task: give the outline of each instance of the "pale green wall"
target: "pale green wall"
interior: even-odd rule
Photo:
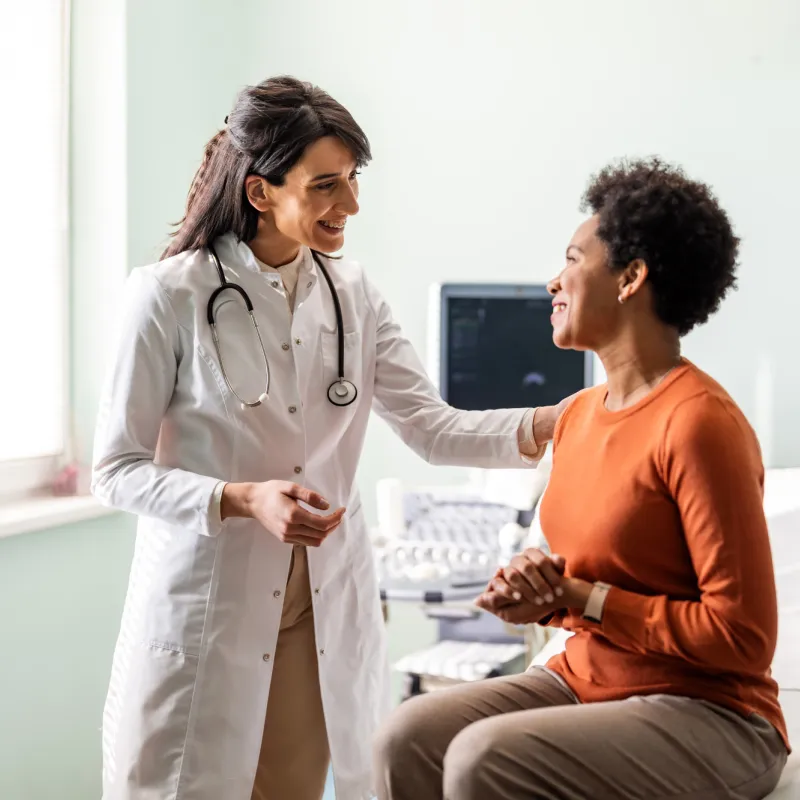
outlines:
[[[116,636],[132,544],[127,525],[113,518],[101,518],[82,524],[0,540],[0,600],[2,655],[0,662],[0,796],[5,800],[99,800],[101,711],[109,674],[111,651]]]

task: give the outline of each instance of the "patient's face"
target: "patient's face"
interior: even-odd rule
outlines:
[[[594,216],[586,220],[576,231],[566,251],[566,263],[560,274],[548,284],[548,289],[553,296],[554,307],[551,319],[553,327],[553,341],[560,349],[598,350],[613,337],[618,327],[621,307],[618,301],[619,289],[619,277],[609,267],[606,246],[597,236],[598,218]]]

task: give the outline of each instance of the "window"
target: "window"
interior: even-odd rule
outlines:
[[[4,8],[0,28],[0,215],[2,227],[0,343],[0,499],[31,492],[48,484],[68,454],[68,258],[68,40],[68,0],[25,0]]]

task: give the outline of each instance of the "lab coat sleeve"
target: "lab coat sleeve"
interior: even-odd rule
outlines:
[[[139,515],[155,518],[170,524],[195,530],[202,535],[216,535],[223,526],[219,516],[212,513],[214,493],[220,479],[157,464],[155,458],[161,423],[173,393],[181,351],[178,322],[166,293],[153,275],[144,268],[132,272],[125,289],[122,327],[119,342],[101,399],[94,445],[92,480],[92,492],[104,505]]]
[[[375,288],[364,278],[365,292],[376,318],[376,367],[373,408],[411,449],[430,464],[484,468],[504,468],[523,469],[537,464],[539,459],[523,458],[520,451],[519,432],[528,409],[473,411],[458,410],[445,403],[431,381],[414,349],[393,317],[388,305]],[[541,457],[544,447],[536,455]]]

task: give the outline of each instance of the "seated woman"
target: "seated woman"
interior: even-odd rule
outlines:
[[[737,405],[719,384],[680,355],[680,338],[707,319],[733,285],[739,241],[709,188],[656,160],[610,166],[592,181],[584,200],[592,215],[578,228],[566,252],[566,265],[551,283],[554,341],[559,347],[595,351],[603,361],[608,383],[582,392],[564,412],[555,433],[552,476],[541,507],[541,526],[555,557],[529,549],[498,573],[477,603],[508,622],[556,625],[573,632],[563,653],[524,674],[462,685],[415,698],[397,708],[378,737],[375,749],[376,779],[381,800],[622,800],[763,798],[776,786],[787,757],[786,730],[770,668],[777,632],[777,609],[772,560],[762,503],[763,467],[756,436]]]

